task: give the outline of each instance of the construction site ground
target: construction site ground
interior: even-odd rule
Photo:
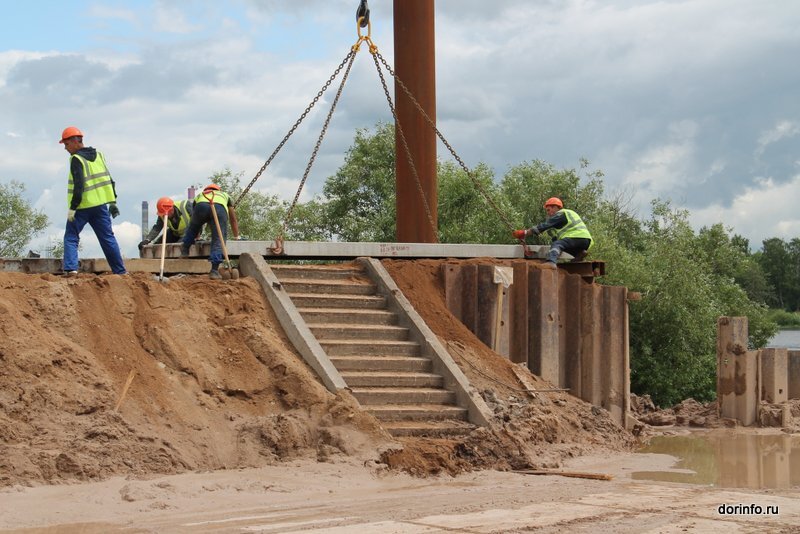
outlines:
[[[670,468],[670,456],[631,454],[641,440],[615,424],[606,412],[562,392],[529,392],[511,363],[485,346],[446,309],[440,275],[442,260],[385,260],[384,266],[494,412],[493,426],[451,439],[393,438],[345,391],[335,395],[327,391],[291,346],[257,284],[248,278],[222,283],[203,276],[174,277],[165,283],[144,272],[126,276],[85,274],[69,277],[0,272],[0,530],[31,532],[294,532],[298,531],[453,532],[596,531],[601,526],[611,532],[668,532],[719,527],[744,532],[791,531],[800,521],[797,490],[735,490],[631,480],[633,470]],[[779,504],[780,515],[718,515],[719,504]],[[518,471],[556,469],[611,474],[612,481],[523,474]],[[537,391],[553,386],[532,376]]]

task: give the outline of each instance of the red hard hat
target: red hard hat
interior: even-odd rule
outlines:
[[[203,191],[205,191],[203,192],[211,190],[220,191],[221,189],[219,185],[213,183],[206,186]]]
[[[170,210],[174,207],[174,201],[169,197],[160,197],[157,202],[157,212],[158,216],[163,216],[169,214]]]
[[[83,137],[82,132],[78,128],[73,126],[69,126],[63,130],[61,140],[58,142],[63,144],[66,140],[72,137],[77,137],[75,136]]]
[[[545,201],[544,206],[545,207],[552,205],[556,206],[560,209],[563,209],[563,204],[561,200],[559,198],[555,197],[551,197]]]

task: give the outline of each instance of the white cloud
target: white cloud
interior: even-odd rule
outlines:
[[[155,6],[155,16],[153,22],[155,30],[168,33],[186,34],[201,30],[202,26],[197,24],[193,24],[188,21],[186,13],[174,5],[168,5],[164,2],[158,2]]]
[[[800,133],[800,125],[797,121],[781,120],[771,129],[761,133],[758,139],[758,145],[755,152],[757,157],[762,156],[768,146],[781,140],[788,137],[792,137]]]
[[[88,8],[87,16],[102,20],[118,20],[130,23],[134,25],[138,23],[138,18],[135,10],[116,7],[112,7],[107,5],[95,3]]]
[[[721,216],[749,224],[732,210],[752,213],[760,191],[769,192],[791,185],[798,170],[800,107],[795,88],[800,86],[800,70],[787,68],[800,53],[800,3],[756,3],[744,0],[532,2],[528,0],[440,0],[436,1],[438,127],[468,165],[485,162],[501,174],[511,165],[538,158],[560,167],[575,167],[580,156],[604,171],[607,190],[635,187],[642,214],[656,195],[708,218],[717,207]],[[159,2],[118,9],[95,4],[85,24],[125,28],[125,35],[105,30],[101,47],[48,52],[9,50],[0,53],[0,127],[0,153],[15,155],[0,159],[0,180],[18,179],[27,185],[27,193],[55,222],[64,220],[67,156],[56,140],[65,125],[75,124],[86,132],[86,142],[105,152],[117,184],[123,220],[138,224],[140,202],[168,195],[183,197],[186,186],[204,182],[210,174],[228,167],[249,181],[355,42],[355,3],[342,0],[244,0],[223,4],[198,0],[189,3]],[[340,164],[356,130],[391,117],[368,51],[361,49],[304,193],[311,196]],[[334,84],[255,186],[291,201],[336,88]],[[374,2],[372,8],[373,38],[389,64],[394,64],[390,5]],[[791,206],[773,216],[782,221],[794,220]],[[153,24],[170,35],[150,33]]]
[[[694,225],[698,229],[703,226],[710,226],[721,221],[726,227],[733,227],[737,233],[749,239],[752,250],[760,247],[763,240],[772,237],[776,237],[787,240],[800,236],[800,217],[796,211],[797,200],[800,196],[800,173],[787,182],[778,183],[768,178],[759,179],[757,187],[748,187],[735,197],[730,206],[714,204],[692,212]]]

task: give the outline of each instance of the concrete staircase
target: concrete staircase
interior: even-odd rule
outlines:
[[[432,361],[421,353],[420,343],[409,339],[409,329],[400,325],[402,321],[398,314],[388,310],[386,297],[376,293],[376,286],[359,266],[325,266],[269,265],[299,313],[359,403],[379,420],[384,428],[394,436],[441,436],[465,434],[475,428],[468,420],[468,409],[456,405],[456,393],[445,388],[443,377],[432,372]]]

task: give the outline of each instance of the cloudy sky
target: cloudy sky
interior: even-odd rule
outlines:
[[[793,0],[494,0],[435,0],[438,126],[468,165],[487,162],[499,178],[510,166],[535,159],[574,169],[582,157],[604,172],[607,192],[628,192],[641,217],[649,215],[649,201],[658,196],[690,210],[695,227],[721,222],[749,239],[754,250],[769,236],[790,239],[800,235],[800,68],[800,2]],[[21,181],[31,202],[50,217],[52,227],[31,246],[40,249],[62,237],[66,210],[67,154],[58,142],[62,128],[74,124],[83,130],[86,144],[103,150],[117,184],[121,216],[113,222],[125,255],[134,257],[141,232],[141,202],[162,196],[185,197],[186,188],[227,167],[249,182],[356,40],[354,14],[359,0],[178,0],[72,1],[31,0],[5,5],[0,23],[0,182]],[[309,199],[340,164],[357,128],[368,128],[391,117],[370,55],[362,48],[302,198]],[[292,199],[328,108],[320,104],[257,183],[258,189]],[[392,1],[371,0],[372,37],[384,57],[393,65]],[[83,231],[84,256],[101,256],[90,228]]]

